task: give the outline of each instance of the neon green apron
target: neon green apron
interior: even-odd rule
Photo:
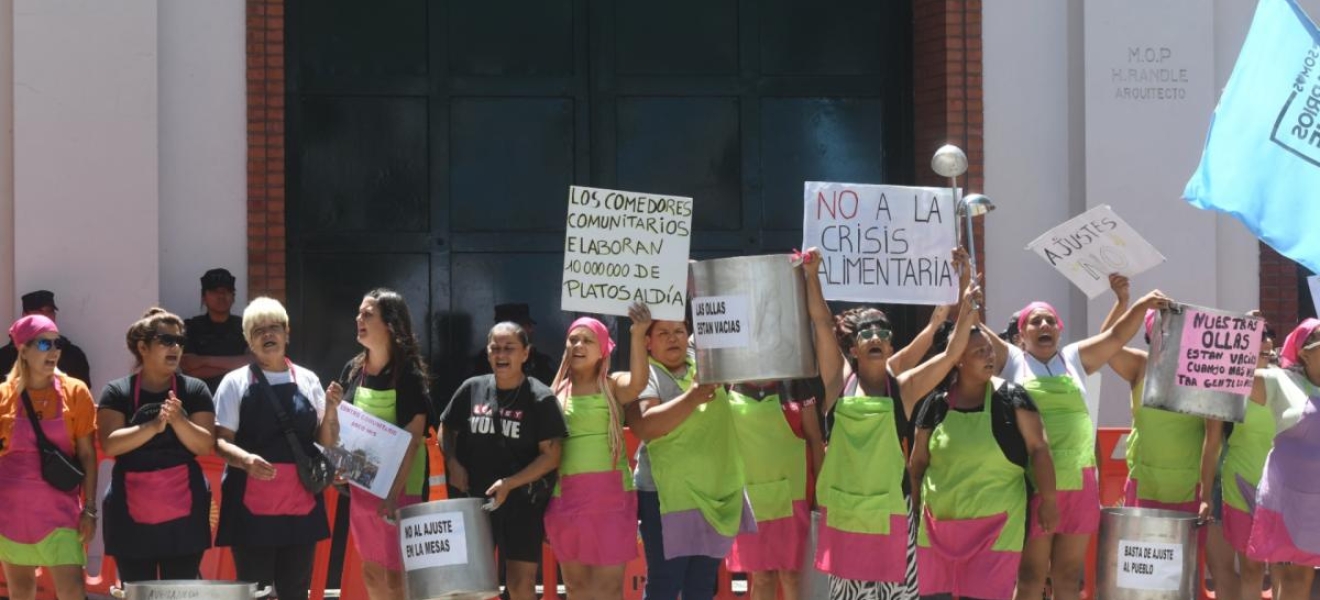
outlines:
[[[609,446],[610,414],[606,396],[602,393],[588,395],[572,396],[566,404],[563,411],[569,434],[563,443],[559,472],[562,479],[573,475],[606,472],[613,469],[619,472],[625,491],[634,490],[632,478],[627,463],[626,449],[620,449],[619,461],[610,465],[611,452]],[[558,484],[554,495],[559,496]]]
[[[393,425],[397,423],[397,395],[395,390],[374,390],[361,385],[355,387],[353,404],[364,411]],[[427,477],[425,460],[415,455],[407,479],[403,494],[407,495],[420,496]]]
[[[647,442],[647,449],[663,515],[698,509],[706,522],[720,535],[732,537],[739,532],[744,504],[745,475],[733,429],[732,414],[727,393],[720,386],[713,399],[699,406],[677,427],[666,435]],[[694,361],[689,357],[687,372],[683,378],[674,378],[674,382],[685,392],[691,387],[696,369]],[[664,366],[652,360],[662,374],[671,373]]]
[[[902,488],[906,461],[897,433],[894,401],[888,397],[849,396],[840,398],[834,409],[835,419],[831,439],[817,484],[817,502],[825,508],[828,527],[846,532],[889,535],[892,515],[907,517],[907,507]]]
[[[1238,484],[1238,476],[1254,487],[1258,486],[1262,477],[1265,461],[1272,447],[1276,432],[1275,418],[1269,407],[1248,401],[1244,423],[1234,425],[1232,433],[1226,441],[1227,447],[1221,474],[1223,502],[1243,512],[1251,513],[1250,505],[1243,495]]]
[[[1096,466],[1095,451],[1095,431],[1082,392],[1070,374],[1030,379],[1021,384],[1038,407],[1049,442],[1056,474],[1056,489],[1060,491],[1074,491],[1083,489],[1083,469]]]
[[[1021,552],[1027,529],[1027,499],[1023,468],[1007,459],[994,436],[991,404],[992,384],[987,382],[982,412],[959,412],[950,407],[943,421],[929,435],[930,462],[922,482],[923,516],[918,534],[918,546],[936,548],[943,554],[963,559],[984,541],[961,536],[957,527],[950,527],[950,522],[1008,515],[991,548],[996,551]],[[928,519],[934,519],[941,534],[932,538]]]
[[[778,394],[770,394],[760,401],[735,391],[730,393],[730,403],[739,450],[746,471],[748,495],[757,523],[792,516],[793,502],[806,500],[806,442],[795,435],[785,418]]]
[[[1137,492],[1139,499],[1171,504],[1190,502],[1196,500],[1196,489],[1199,482],[1201,457],[1205,432],[1205,422],[1203,418],[1141,406],[1142,384],[1137,384],[1131,392],[1133,427],[1128,439],[1126,455],[1130,478],[1138,482]]]

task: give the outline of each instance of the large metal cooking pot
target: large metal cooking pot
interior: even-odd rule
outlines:
[[[746,332],[741,344],[723,347],[703,347],[701,334],[696,336],[696,358],[698,378],[703,383],[735,383],[755,381],[806,378],[818,375],[813,339],[801,266],[793,264],[788,255],[778,254],[697,261],[690,264],[693,287],[694,329],[702,327],[696,314],[702,298],[730,298],[730,304],[746,308]]]
[[[410,505],[399,510],[399,542],[402,550],[406,596],[409,600],[485,600],[499,595],[495,556],[489,513],[482,509],[483,499],[463,498]]]
[[[1178,511],[1131,508],[1107,508],[1102,511],[1097,554],[1097,597],[1101,600],[1192,600],[1197,590],[1196,583],[1198,548],[1197,532],[1198,522],[1196,515]]]
[[[263,598],[271,592],[271,588],[257,589],[257,584],[233,581],[180,580],[161,580],[157,581],[126,583],[123,588],[116,588],[111,591],[113,597],[128,600],[248,600]]]
[[[1181,344],[1189,313],[1184,309],[1192,308],[1205,313],[1233,318],[1250,318],[1245,315],[1192,305],[1174,304],[1169,309],[1160,311],[1156,314],[1152,331],[1142,399],[1143,406],[1223,421],[1241,423],[1245,420],[1247,396],[1233,393],[1177,385],[1177,375],[1179,359],[1186,349]],[[1254,370],[1254,363],[1249,367]]]

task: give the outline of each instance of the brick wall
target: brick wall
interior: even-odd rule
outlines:
[[[930,157],[943,144],[955,144],[967,154],[969,166],[967,174],[959,179],[959,185],[970,192],[980,192],[984,185],[984,164],[982,82],[981,0],[913,0],[914,48],[913,82],[914,86],[914,162],[917,182],[922,185],[947,186],[949,182],[930,170]],[[974,224],[978,257],[978,272],[982,272],[985,262],[983,239],[983,219],[977,219]]]
[[[1272,325],[1278,336],[1286,335],[1300,320],[1298,267],[1295,262],[1279,254],[1264,243],[1260,243],[1260,268],[1259,272],[1260,308],[1266,318]],[[1281,337],[1275,343],[1282,344]]]
[[[246,49],[248,159],[247,164],[248,193],[247,208],[248,270],[248,297],[266,295],[286,301],[285,264],[285,183],[284,116],[285,81],[284,66],[284,0],[246,0],[247,22]]]

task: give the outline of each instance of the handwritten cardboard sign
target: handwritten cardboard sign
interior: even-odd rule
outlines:
[[[1245,396],[1251,393],[1257,358],[1262,341],[1263,322],[1257,318],[1245,316],[1233,316],[1203,312],[1189,307],[1184,320],[1176,379],[1179,386],[1227,392]]]
[[[414,516],[402,519],[399,524],[399,542],[401,547],[404,570],[408,572],[426,568],[468,564],[468,549],[466,543],[466,526],[463,512],[446,512]]]
[[[687,273],[693,205],[692,198],[572,186],[570,190],[565,243],[561,310],[627,316],[629,305],[636,301],[647,303],[655,319],[680,321],[684,319],[687,285]]]
[[[951,263],[951,251],[956,244],[957,221],[950,189],[935,188],[818,182],[805,182],[803,248],[818,247],[822,253],[821,281],[825,299],[834,300],[920,304],[951,304],[957,301],[958,276]]]
[[[1117,215],[1106,205],[1102,205],[1069,220],[1051,229],[1026,246],[1059,271],[1091,298],[1095,298],[1109,290],[1108,275],[1116,273],[1130,277],[1145,271],[1165,261],[1165,257]]]
[[[1153,591],[1179,591],[1183,576],[1183,547],[1178,544],[1124,540],[1120,539],[1117,545],[1117,588]]]
[[[713,296],[693,299],[693,322],[695,330],[695,343],[698,348],[704,349],[727,348],[744,348],[750,344],[751,334],[751,320],[747,295],[730,295],[726,296]]]

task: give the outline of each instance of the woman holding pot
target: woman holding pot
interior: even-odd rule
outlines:
[[[1146,310],[1167,307],[1169,299],[1158,291],[1152,291],[1125,312],[1114,327],[1082,341],[1060,346],[1063,324],[1056,310],[1046,302],[1031,302],[1019,312],[1020,348],[1011,346],[994,336],[990,338],[995,350],[997,370],[1003,378],[1023,386],[1038,407],[1048,439],[1054,467],[1060,520],[1052,533],[1041,528],[1038,518],[1032,521],[1028,540],[1022,554],[1016,597],[1022,600],[1040,598],[1047,577],[1051,578],[1056,599],[1073,600],[1079,597],[1083,565],[1090,537],[1098,530],[1100,511],[1095,451],[1095,429],[1085,397],[1084,378],[1104,366],[1141,327]],[[1046,500],[1038,492],[1031,500],[1033,513]]]
[[[920,592],[923,597],[940,594],[991,600],[1007,600],[1013,597],[1028,522],[1026,474],[1029,466],[1034,471],[1040,503],[1031,516],[1043,532],[1053,531],[1059,516],[1055,500],[1054,471],[1049,448],[1036,407],[1023,387],[994,377],[994,349],[988,332],[977,326],[966,342],[951,341],[948,350],[958,362],[948,389],[936,392],[921,410],[911,462],[911,474],[923,507],[918,550]]]
[[[205,381],[177,373],[186,341],[183,319],[162,309],[152,307],[126,333],[127,346],[138,367],[138,373],[110,382],[102,393],[98,408],[99,435],[104,453],[115,458],[111,483],[103,500],[105,552],[114,557],[121,582],[196,579],[204,551],[211,546],[210,510],[212,494],[196,457],[210,454],[214,448],[215,407]]]
[[[94,537],[97,515],[94,496],[96,488],[95,407],[85,383],[56,371],[63,343],[55,323],[43,315],[28,315],[15,322],[7,331],[18,351],[18,358],[0,389],[0,507],[0,558],[10,599],[29,600],[36,597],[36,569],[41,566],[53,575],[58,600],[82,600],[85,596],[83,570],[85,561],[84,546]],[[80,485],[73,470],[65,470],[60,485],[73,484],[71,489],[60,489],[47,480],[40,446],[51,444],[83,472]]]
[[[1257,491],[1247,554],[1253,560],[1272,564],[1271,575],[1278,583],[1280,600],[1298,600],[1309,598],[1316,567],[1320,567],[1320,504],[1320,417],[1315,416],[1320,409],[1320,320],[1311,318],[1304,321],[1286,337],[1280,357],[1281,369],[1257,369],[1251,396],[1252,402],[1268,408],[1274,418],[1276,432]]]
[[[813,382],[805,380],[752,382],[735,385],[728,391],[738,446],[746,470],[748,495],[756,520],[756,531],[738,534],[725,564],[730,571],[749,573],[752,600],[798,599],[801,568],[811,522],[811,501],[815,490],[809,489],[824,459],[824,444]],[[832,317],[823,296],[819,277],[820,253],[814,248],[803,253],[802,275],[805,281],[808,308],[812,323],[816,360],[822,374],[835,373],[825,385],[827,397],[838,393],[843,360],[834,335]]]
[[[428,371],[413,329],[410,313],[404,297],[392,290],[376,288],[364,296],[355,319],[358,343],[365,349],[346,364],[338,381],[330,383],[326,391],[328,403],[337,404],[341,398],[370,414],[406,430],[412,440],[385,498],[379,498],[355,486],[350,486],[350,528],[359,553],[363,560],[363,581],[371,600],[404,597],[403,566],[395,517],[398,508],[421,502],[427,486],[427,463],[425,453],[419,453],[428,420],[433,413],[428,393]]]
[[[955,249],[953,260],[961,274],[962,300],[952,346],[903,374],[893,374],[892,329],[883,313],[874,309],[860,313],[853,322],[843,324],[856,333],[850,354],[856,364],[834,408],[834,427],[817,484],[817,498],[822,510],[815,559],[816,568],[830,575],[831,598],[916,598],[919,573],[914,505],[907,467],[914,429],[911,425],[921,399],[938,386],[953,367],[971,328],[973,307],[980,290],[972,285],[965,252]],[[827,380],[841,375],[821,372]]]
[[[569,326],[563,359],[552,386],[564,414],[568,429],[559,470],[559,483],[544,515],[547,538],[561,564],[570,599],[576,600],[618,600],[622,598],[624,565],[637,556],[637,498],[627,460],[627,450],[623,434],[624,406],[634,401],[647,383],[649,374],[645,342],[651,319],[647,305],[638,303],[630,307],[631,324],[630,372],[608,373],[614,343],[605,324],[591,316],[577,319]]]
[[[487,355],[493,373],[467,379],[454,394],[442,417],[442,442],[450,483],[459,491],[475,497],[489,497],[493,538],[506,572],[506,586],[511,600],[532,600],[535,592],[535,577],[545,535],[544,514],[554,486],[554,474],[560,463],[563,440],[568,434],[559,403],[548,387],[524,375],[523,368],[531,350],[527,331],[514,322],[500,322],[488,334]]]
[[[745,493],[746,476],[734,433],[732,409],[724,386],[699,383],[694,356],[690,352],[688,327],[684,321],[652,321],[645,340],[650,364],[648,383],[637,402],[627,407],[627,423],[641,440],[634,480],[638,493],[640,528],[648,569],[644,598],[648,600],[675,600],[681,594],[683,600],[710,600],[714,595],[720,561],[728,555],[737,534],[754,530],[755,525]]]
[[[254,359],[253,365],[227,373],[216,390],[217,455],[226,460],[216,546],[231,546],[238,579],[273,586],[280,600],[305,600],[308,595],[316,543],[330,536],[322,491],[311,492],[301,480],[298,463],[306,457],[319,457],[315,443],[329,447],[338,441],[337,399],[327,399],[316,374],[286,358],[290,332],[288,316],[280,302],[263,296],[252,301],[243,312],[243,331]],[[292,431],[298,445],[294,446],[285,431]]]

